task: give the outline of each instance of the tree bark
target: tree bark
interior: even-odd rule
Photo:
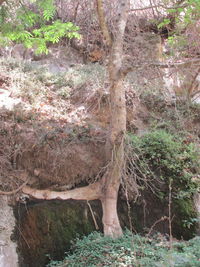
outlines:
[[[99,24],[104,37],[106,41],[106,43],[110,48],[112,44],[112,41],[108,28],[105,18],[105,15],[103,5],[103,0],[96,0],[97,2],[97,12],[99,20]]]
[[[55,199],[66,200],[70,199],[81,200],[92,200],[99,199],[101,196],[101,186],[100,182],[96,182],[85,187],[78,188],[71,190],[61,192],[49,190],[48,189],[44,190],[40,190],[32,188],[28,186],[24,186],[22,190],[23,193],[31,196],[34,198],[39,199],[50,200]]]
[[[0,6],[6,1],[4,0],[0,0]]]
[[[124,33],[128,15],[129,4],[129,0],[122,0],[118,2],[118,16],[116,22],[116,26],[114,34],[115,38],[113,42],[110,58],[109,70],[110,90],[110,112],[111,116],[110,120],[110,130],[106,146],[106,154],[108,159],[111,159],[111,163],[108,172],[104,178],[104,187],[103,196],[101,200],[103,209],[103,216],[104,234],[115,238],[123,234],[119,221],[117,211],[117,204],[118,192],[121,180],[124,163],[124,138],[126,131],[126,113],[125,90],[123,83],[124,76],[122,72],[123,45]]]

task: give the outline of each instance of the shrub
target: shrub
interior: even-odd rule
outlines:
[[[199,164],[199,155],[195,146],[189,139],[176,136],[168,133],[162,130],[158,130],[146,134],[140,138],[130,134],[131,144],[130,158],[135,162],[131,166],[137,166],[133,172],[137,174],[139,183],[140,183],[141,187],[149,183],[153,184],[154,188],[158,188],[155,193],[163,204],[163,207],[168,205],[169,197],[169,189],[171,186],[172,204],[172,211],[175,216],[175,219],[173,223],[174,231],[179,238],[183,237],[187,239],[192,237],[195,231],[195,227],[197,220],[197,215],[193,206],[193,195],[199,188],[198,168]]]
[[[48,266],[50,267],[57,266],[62,267],[66,266],[71,267],[84,267],[105,266],[132,266],[151,267],[160,266],[193,267],[200,266],[200,252],[198,248],[200,245],[200,236],[187,242],[175,242],[172,249],[169,248],[169,243],[164,236],[158,235],[153,238],[145,237],[138,235],[133,235],[127,230],[122,237],[117,239],[112,239],[108,237],[103,237],[102,234],[95,232],[82,239],[78,239],[73,249],[73,253],[67,255],[65,259],[61,262],[52,261]]]
[[[130,135],[132,150],[131,152],[137,153],[141,163],[138,163],[142,169],[142,172],[148,175],[152,175],[157,178],[168,183],[172,180],[174,191],[178,185],[179,186],[178,191],[176,189],[176,197],[181,195],[180,189],[186,190],[188,196],[195,191],[198,185],[194,178],[198,173],[199,159],[199,155],[194,143],[190,142],[190,140],[186,138],[181,138],[177,136],[170,134],[163,130],[158,130],[146,134],[139,138],[133,135]],[[148,168],[151,172],[151,173],[147,170]],[[146,169],[142,167],[146,167]]]

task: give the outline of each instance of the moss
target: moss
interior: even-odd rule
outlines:
[[[178,238],[188,239],[193,237],[196,231],[196,225],[197,215],[194,210],[193,195],[198,190],[199,186],[198,182],[194,178],[199,172],[199,155],[195,145],[189,140],[176,135],[171,134],[163,130],[158,130],[146,134],[140,138],[130,135],[132,143],[133,154],[132,158],[135,163],[129,166],[138,166],[132,172],[137,175],[141,187],[145,188],[145,192],[141,192],[142,196],[142,200],[145,204],[146,214],[146,218],[150,210],[150,216],[154,217],[154,221],[149,225],[150,220],[148,219],[147,227],[149,227],[163,216],[168,216],[169,211],[168,210],[169,197],[171,194],[172,208],[172,217],[173,235]],[[153,183],[157,200],[156,202],[150,191],[147,187],[147,183],[151,189]],[[155,216],[157,207],[160,207],[160,216]]]
[[[120,223],[123,229],[134,229],[134,231],[141,233],[143,230],[144,225],[143,224],[143,218],[142,220],[143,214],[143,210],[141,206],[134,203],[134,204],[132,203],[129,208],[126,201],[121,200],[119,201],[118,202],[118,211]]]
[[[41,267],[46,265],[50,259],[63,259],[65,251],[69,250],[73,241],[76,237],[80,237],[89,233],[95,230],[94,223],[88,206],[85,202],[73,201],[52,201],[48,202],[36,203],[33,205],[27,207],[27,210],[22,207],[20,214],[20,219],[18,218],[18,226],[20,230],[19,237],[19,249],[23,257],[22,262],[22,266],[36,267],[35,261],[37,258],[37,267]],[[98,204],[93,204],[95,209],[97,209]],[[99,219],[97,216],[97,222]]]
[[[174,219],[172,222],[173,230],[174,234],[177,238],[181,239],[183,238],[187,240],[194,237],[196,232],[197,214],[194,208],[194,204],[192,199],[190,198],[187,198],[183,199],[177,199],[173,201],[173,211],[175,215]]]

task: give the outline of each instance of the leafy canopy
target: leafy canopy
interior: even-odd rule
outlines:
[[[172,221],[173,233],[178,237],[183,237],[187,239],[192,237],[196,228],[197,216],[193,202],[193,195],[199,191],[200,183],[198,175],[199,171],[199,152],[189,136],[182,137],[171,134],[163,130],[156,130],[145,134],[141,137],[138,137],[131,134],[129,135],[132,146],[132,151],[130,148],[130,154],[132,153],[134,162],[131,166],[135,166],[134,173],[138,175],[138,182],[143,190],[148,184],[150,189],[154,186],[153,192],[157,195],[157,203],[163,206],[168,206],[169,200],[169,191],[171,188],[171,196],[172,212],[176,219]]]
[[[80,38],[80,34],[78,33],[79,27],[75,26],[72,22],[62,22],[61,20],[55,19],[56,12],[56,8],[54,0],[31,0],[24,4],[15,4],[13,8],[12,1],[4,2],[0,7],[0,43],[5,45],[11,41],[24,44],[25,47],[30,48],[34,48],[37,54],[48,53],[48,43],[58,43],[63,37],[71,39],[74,38]]]

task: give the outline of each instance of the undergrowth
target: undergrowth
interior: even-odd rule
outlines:
[[[127,230],[122,237],[117,239],[113,239],[108,237],[103,237],[102,234],[95,232],[82,239],[78,239],[73,248],[73,253],[66,256],[64,260],[60,262],[56,261],[52,261],[48,266],[51,267],[55,266],[64,267],[66,266],[71,267],[83,267],[106,266],[115,266],[154,267],[170,267],[174,266],[179,267],[200,267],[200,236],[186,242],[174,242],[172,248],[170,249],[169,243],[165,237],[159,234],[153,237],[145,237],[138,235],[133,235]]]
[[[148,133],[140,137],[130,134],[129,159],[128,171],[137,175],[137,182],[140,186],[140,190],[150,190],[153,194],[157,195],[158,200],[163,207],[168,207],[170,186],[171,188],[171,192],[172,210],[174,218],[173,223],[174,233],[180,238],[192,238],[195,232],[195,228],[197,221],[197,215],[193,203],[193,195],[198,191],[200,186],[199,171],[199,153],[195,144],[190,139],[171,134],[163,130],[157,130]]]
[[[188,100],[182,99],[176,97],[169,99],[162,93],[158,91],[147,90],[140,93],[140,97],[141,103],[145,105],[149,112],[149,127],[152,129],[164,129],[169,131],[172,133],[182,132],[186,132],[191,133],[197,136],[199,135],[199,129],[198,125],[200,120],[200,104],[192,101],[192,99]]]
[[[77,106],[72,106],[72,96],[85,101],[87,96],[94,94],[96,90],[101,89],[103,86],[106,74],[105,68],[97,64],[79,65],[68,68],[66,68],[64,72],[54,73],[49,69],[51,61],[41,64],[37,62],[26,62],[10,58],[6,59],[0,59],[1,68],[0,66],[2,76],[8,79],[10,95],[14,98],[20,99],[20,103],[16,108],[21,109],[22,113],[29,112],[35,114],[41,118],[49,118],[57,120],[63,119],[64,120],[68,119],[71,110],[76,110]],[[24,116],[18,120],[20,121],[25,121]],[[77,105],[78,100],[74,100]]]

